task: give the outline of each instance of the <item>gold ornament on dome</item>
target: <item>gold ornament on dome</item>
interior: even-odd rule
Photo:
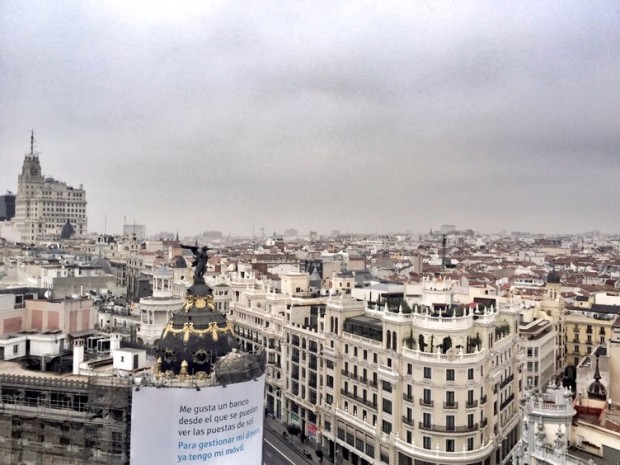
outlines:
[[[208,308],[212,311],[215,311],[215,307],[214,298],[212,295],[207,296],[206,298],[201,296],[197,297],[192,295],[188,295],[184,304],[183,309],[187,312],[193,307],[200,309]]]
[[[207,328],[203,329],[198,329],[194,328],[193,322],[186,322],[181,329],[174,329],[172,326],[172,320],[166,324],[163,332],[162,339],[165,338],[168,333],[175,335],[183,334],[183,340],[186,344],[189,340],[190,335],[195,335],[202,336],[206,334],[210,334],[213,340],[217,341],[221,332],[223,334],[228,333],[234,336],[234,331],[232,323],[229,320],[224,328],[220,327],[215,322],[211,322]]]

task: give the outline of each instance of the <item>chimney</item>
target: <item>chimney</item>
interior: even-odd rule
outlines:
[[[111,352],[113,352],[120,349],[121,335],[117,334],[113,334],[111,335],[110,344],[110,348]]]
[[[80,364],[84,361],[84,339],[77,339],[73,341],[73,375],[79,375]]]

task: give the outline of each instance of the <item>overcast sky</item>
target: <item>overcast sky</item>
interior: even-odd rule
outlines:
[[[43,172],[87,190],[89,231],[110,232],[120,231],[124,220],[147,225],[147,233],[178,230],[182,236],[213,229],[237,235],[284,230],[362,232],[427,231],[444,223],[482,231],[521,230],[541,232],[620,231],[620,3],[616,1],[403,1],[281,1],[50,1],[3,0],[0,6],[0,190],[17,190],[17,177],[34,128]]]

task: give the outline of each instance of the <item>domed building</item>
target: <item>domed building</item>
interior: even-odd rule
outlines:
[[[243,353],[239,351],[232,323],[216,308],[212,288],[205,283],[203,276],[207,259],[207,248],[190,247],[195,254],[193,284],[188,289],[184,301],[163,328],[160,339],[156,343],[156,364],[140,378],[133,392],[131,427],[131,450],[132,464],[170,463],[178,461],[204,462],[213,457],[235,455],[235,459],[250,465],[260,465],[261,460],[265,381],[265,359],[263,353]],[[186,450],[191,450],[193,455],[185,455]]]
[[[156,344],[157,363],[153,370],[153,375],[181,379],[188,377],[200,380],[211,380],[211,383],[218,384],[216,374],[239,382],[255,378],[263,374],[265,362],[263,354],[243,354],[238,351],[238,345],[231,322],[216,307],[212,288],[206,284],[201,274],[194,273],[194,285],[188,288],[185,300],[181,308],[176,311],[164,327],[160,338]],[[239,374],[233,373],[238,364]],[[226,363],[219,363],[226,357]],[[221,368],[217,370],[218,362]]]

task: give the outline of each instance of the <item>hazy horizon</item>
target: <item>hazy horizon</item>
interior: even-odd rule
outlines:
[[[526,231],[545,233],[620,232],[620,217],[613,213],[620,197],[620,53],[620,3],[608,1],[418,2],[315,1],[306,3],[239,1],[147,1],[65,2],[8,0],[0,3],[0,191],[15,190],[24,155],[30,148],[30,130],[35,131],[43,173],[76,186],[83,184],[87,194],[89,231],[121,232],[123,219],[147,226],[147,234],[168,231],[191,237],[207,229],[242,237],[294,228],[304,233],[425,231],[447,224],[483,232]]]

